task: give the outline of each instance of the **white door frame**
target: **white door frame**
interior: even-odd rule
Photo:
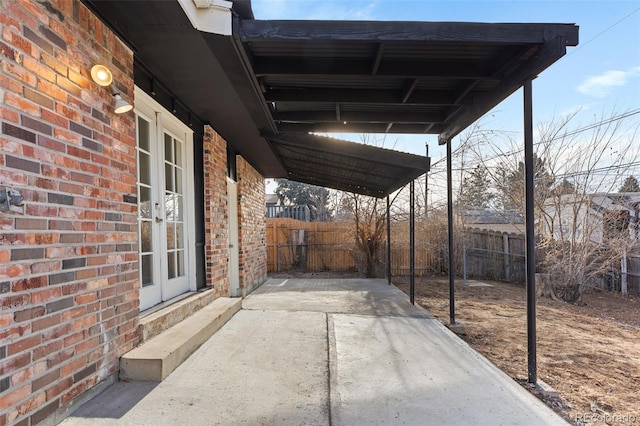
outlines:
[[[142,267],[140,263],[140,309],[144,310],[186,292],[196,290],[195,266],[195,226],[194,189],[193,140],[193,131],[143,91],[136,86],[134,90],[136,109],[136,127],[139,116],[150,122],[151,141],[150,148],[152,181],[156,185],[152,190],[152,199],[155,205],[152,212],[153,219],[151,223],[154,236],[152,246],[154,255],[153,259],[154,285],[142,287]],[[182,192],[184,196],[183,201],[184,235],[185,257],[184,261],[185,275],[171,280],[168,279],[167,253],[166,248],[167,235],[165,221],[165,207],[160,200],[164,200],[165,178],[164,138],[166,134],[174,139],[182,142],[183,174]]]

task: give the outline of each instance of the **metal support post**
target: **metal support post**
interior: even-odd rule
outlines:
[[[429,170],[425,170],[425,184],[424,205],[424,213],[425,221],[428,217],[428,174]],[[425,143],[427,161],[429,161],[429,148],[428,143]],[[430,164],[429,167],[430,169]]]
[[[453,200],[452,177],[452,154],[451,147],[452,141],[448,140],[446,144],[447,164],[447,196],[448,206],[447,210],[448,228],[448,246],[449,254],[448,258],[449,280],[450,324],[455,324],[455,310],[454,279],[455,275],[454,250],[454,238],[453,215]]]
[[[537,384],[536,334],[536,301],[535,278],[535,258],[534,199],[534,163],[533,140],[532,84],[529,80],[523,87],[524,111],[524,138],[525,170],[525,208],[526,230],[525,234],[526,248],[526,287],[527,309],[527,331],[528,363],[528,383]]]
[[[410,242],[409,240],[410,248],[410,302],[415,305],[415,182],[412,180],[410,183],[410,219],[409,217],[410,225],[410,236],[409,234]]]
[[[392,283],[391,258],[391,230],[390,225],[391,227],[390,214],[390,200],[387,194],[386,201],[386,209],[387,241],[387,274],[388,284],[391,285]]]

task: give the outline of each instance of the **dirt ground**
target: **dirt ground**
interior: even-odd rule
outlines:
[[[573,425],[612,424],[640,424],[640,296],[623,296],[617,293],[594,292],[586,295],[583,304],[577,305],[545,299],[537,299],[537,335],[538,377],[558,391],[558,397],[552,398],[537,395]],[[465,286],[461,280],[456,280],[456,322],[464,323],[466,335],[461,337],[501,369],[526,387],[527,363],[526,302],[524,285],[484,281],[488,286],[473,286],[479,283],[470,281]],[[416,302],[428,310],[445,324],[449,323],[449,290],[447,277],[416,278]],[[394,283],[408,293],[408,279],[394,279]]]

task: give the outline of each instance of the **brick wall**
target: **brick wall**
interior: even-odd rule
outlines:
[[[24,195],[24,206],[12,212],[0,212],[0,424],[36,424],[88,389],[112,377],[118,367],[118,357],[137,343],[138,297],[135,144],[133,113],[114,115],[112,94],[91,81],[89,71],[93,64],[102,63],[109,67],[124,98],[131,101],[133,94],[133,54],[77,0],[0,0],[0,189],[12,188]]]
[[[238,155],[237,159],[238,181],[238,194],[239,202],[238,209],[239,217],[240,285],[243,295],[247,294],[254,288],[266,280],[267,266],[265,206],[265,193],[264,178],[248,163]]]
[[[210,126],[206,126],[204,138],[204,177],[205,199],[205,246],[206,280],[207,286],[213,286],[217,297],[223,296],[228,297],[230,289],[228,271],[229,246],[228,227],[228,220],[226,166],[227,158],[226,143]]]

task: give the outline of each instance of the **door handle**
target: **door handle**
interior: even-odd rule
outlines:
[[[159,217],[156,217],[155,220],[156,224],[157,223],[163,222],[163,218]]]

